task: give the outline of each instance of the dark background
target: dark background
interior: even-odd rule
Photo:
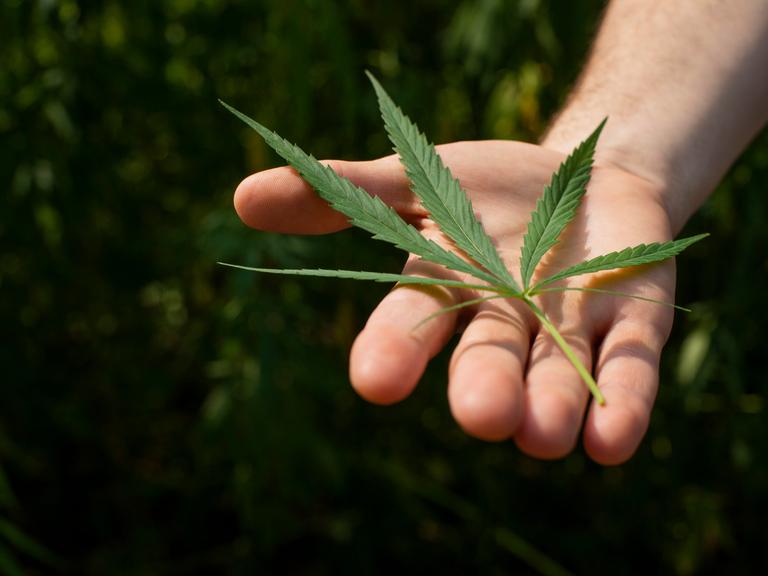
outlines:
[[[450,417],[445,395],[446,354],[433,363],[414,397],[393,408],[364,404],[347,384],[346,361],[351,340],[387,287],[343,281],[260,276],[218,267],[214,262],[398,271],[402,255],[354,230],[322,238],[281,237],[247,230],[230,207],[232,192],[242,176],[278,163],[256,135],[219,107],[217,97],[228,101],[318,156],[365,160],[390,150],[363,69],[377,73],[393,96],[433,139],[516,138],[536,141],[577,75],[602,8],[600,1],[468,1],[195,0],[149,1],[1,0],[0,5],[0,568],[1,575],[383,574],[396,571],[493,574],[748,574],[768,565],[768,424],[765,418],[768,363],[762,331],[768,326],[764,295],[768,292],[768,138],[765,134],[747,151],[685,232],[712,232],[710,239],[680,258],[679,302],[696,310],[680,318],[665,354],[660,395],[648,435],[633,461],[617,468],[592,465],[580,448],[562,462],[541,462],[520,455],[512,443],[488,444],[465,437]]]

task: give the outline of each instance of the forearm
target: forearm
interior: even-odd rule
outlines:
[[[596,154],[599,160],[623,168],[657,184],[670,214],[673,229],[676,233],[711,191],[737,156],[768,120],[768,0],[614,0],[609,7],[584,72],[565,107],[551,127],[543,142],[546,147],[568,152],[605,117],[610,117]]]

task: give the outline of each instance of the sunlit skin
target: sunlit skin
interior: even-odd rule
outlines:
[[[372,402],[388,405],[404,399],[414,390],[429,361],[460,328],[463,332],[450,360],[448,395],[453,416],[467,433],[487,441],[513,438],[523,452],[538,458],[560,458],[573,450],[582,429],[585,449],[594,460],[608,465],[623,462],[633,454],[645,432],[658,386],[658,361],[672,324],[672,309],[655,304],[605,295],[577,293],[553,293],[537,297],[538,304],[555,323],[587,367],[592,369],[607,402],[603,407],[592,401],[585,383],[526,306],[515,300],[496,300],[437,317],[414,329],[419,320],[449,305],[488,294],[439,288],[400,286],[392,290],[377,307],[353,345],[350,357],[350,380],[360,396]],[[437,149],[469,195],[477,215],[517,279],[520,249],[534,203],[565,156],[539,146],[509,141],[454,142]],[[672,239],[670,223],[655,185],[614,167],[597,165],[576,219],[567,229],[558,245],[545,257],[537,275],[545,275],[585,259],[633,245]],[[254,228],[276,232],[320,234],[347,228],[346,218],[330,209],[292,169],[284,167],[257,173],[243,181],[235,193],[235,207],[243,221]],[[450,247],[408,188],[408,183],[397,157],[391,156],[368,162],[331,162],[331,167],[371,193],[380,196],[425,235]],[[570,279],[557,285],[604,287],[670,302],[674,299],[674,265],[670,262],[622,272],[608,272]],[[411,256],[405,266],[404,273],[477,281]]]
[[[627,246],[672,239],[716,185],[726,170],[768,119],[768,4],[763,0],[704,2],[697,0],[626,0],[610,2],[584,71],[561,111],[542,140],[543,147],[507,141],[461,142],[438,147],[440,153],[471,196],[477,214],[511,270],[517,272],[520,248],[528,219],[545,184],[564,157],[607,116],[609,120],[596,150],[597,163],[582,207],[560,242],[545,259],[541,274]],[[414,324],[443,307],[480,295],[447,290],[397,287],[382,301],[355,342],[350,357],[350,380],[362,397],[386,405],[403,399],[414,389],[428,362],[460,327],[464,331],[450,363],[448,390],[451,409],[458,423],[470,434],[490,441],[513,437],[522,451],[539,458],[558,458],[573,450],[581,429],[585,451],[598,463],[619,464],[635,452],[646,430],[657,389],[659,357],[672,325],[672,309],[658,304],[589,293],[549,293],[537,301],[594,374],[607,402],[602,407],[591,401],[584,383],[532,314],[517,301],[495,300],[462,312],[441,316],[413,330]],[[254,228],[279,232],[319,234],[346,228],[345,216],[334,212],[288,167],[252,174],[236,189],[235,206],[242,219]],[[331,162],[334,169],[383,199],[429,236],[443,240],[409,191],[402,168],[395,156],[369,162]],[[600,286],[672,303],[674,294],[674,262],[667,262],[642,268],[569,279],[569,286]],[[407,274],[442,276],[454,274],[411,257],[405,267]]]

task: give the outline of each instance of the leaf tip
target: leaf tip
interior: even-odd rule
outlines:
[[[605,116],[600,122],[593,132],[588,138],[592,146],[596,146],[596,144],[600,137],[608,120],[608,116]]]
[[[370,71],[366,69],[365,73],[372,85],[379,98],[380,99],[385,92],[382,86],[378,80]]]

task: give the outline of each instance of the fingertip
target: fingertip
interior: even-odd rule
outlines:
[[[646,409],[638,407],[632,407],[626,399],[612,398],[608,397],[605,405],[601,406],[593,402],[591,410],[584,428],[583,439],[584,448],[591,459],[601,465],[612,466],[624,463],[633,456],[646,432],[649,424],[649,417]]]
[[[568,398],[555,389],[537,391],[533,396],[529,390],[526,396],[526,401],[524,417],[515,441],[519,449],[532,457],[549,460],[559,459],[568,455],[576,445],[582,411],[578,406],[579,400]]]
[[[235,210],[239,218],[247,225],[258,229],[259,220],[253,218],[253,214],[258,214],[258,211],[254,211],[251,206],[252,192],[258,185],[259,178],[261,173],[257,173],[249,176],[239,183],[235,191],[233,201]]]
[[[487,374],[477,376],[467,381],[467,386],[450,386],[449,391],[449,402],[453,417],[467,434],[486,441],[503,441],[513,436],[519,424],[522,412],[519,398],[510,382],[499,382],[495,376]]]
[[[649,426],[651,412],[658,388],[661,347],[666,339],[664,327],[650,322],[624,321],[613,327],[603,342],[597,373],[597,381],[605,397],[605,403],[602,407],[593,402],[584,426],[583,443],[587,454],[596,462],[603,465],[619,465],[630,459],[638,448]]]
[[[286,233],[319,234],[340,230],[349,226],[346,219],[341,213],[334,211],[291,167],[279,167],[252,174],[243,180],[236,188],[233,200],[236,213],[246,225],[259,230]]]
[[[350,355],[350,380],[354,389],[364,399],[375,404],[386,405],[398,402],[410,395],[424,371],[428,361],[428,354],[424,346],[415,339],[394,330],[378,327],[376,331],[363,330],[354,343]]]

